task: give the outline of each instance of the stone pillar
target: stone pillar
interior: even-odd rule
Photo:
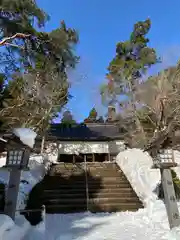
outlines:
[[[163,187],[165,203],[167,213],[168,217],[168,219],[170,227],[171,228],[180,226],[180,219],[179,212],[176,199],[175,192],[173,184],[171,170],[169,169],[161,169],[161,178]]]
[[[6,197],[5,208],[5,214],[9,216],[14,220],[15,218],[16,208],[18,196],[20,182],[21,174],[21,170],[15,168],[11,170],[9,180],[8,188]]]

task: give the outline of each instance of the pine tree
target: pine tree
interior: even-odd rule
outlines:
[[[2,0],[0,3],[1,12],[0,13],[0,20],[1,37],[0,46],[7,46],[1,48],[0,56],[1,56],[0,62],[3,70],[3,74],[7,83],[2,93],[1,102],[3,109],[0,109],[0,116],[8,127],[21,126],[32,127],[38,130],[46,129],[49,123],[57,114],[67,102],[70,97],[69,90],[69,84],[67,76],[68,69],[74,68],[79,59],[75,54],[74,48],[78,42],[78,36],[75,30],[71,28],[67,28],[63,20],[59,27],[51,32],[43,32],[42,28],[50,18],[43,10],[39,8],[35,1],[29,0]],[[12,99],[10,100],[4,92],[9,92]],[[37,22],[38,28],[35,26]]]
[[[95,108],[93,107],[89,113],[88,119],[87,117],[84,121],[86,123],[90,122],[88,123],[96,122],[97,118],[97,112]]]
[[[108,81],[107,85],[103,86],[101,90],[102,99],[108,99],[109,102],[118,102],[121,109],[122,116],[131,119],[136,126],[136,130],[135,135],[141,134],[140,139],[145,142],[145,134],[139,120],[138,114],[138,105],[136,99],[135,100],[137,90],[142,81],[143,76],[152,65],[156,64],[159,60],[156,55],[156,51],[152,48],[148,47],[149,40],[146,36],[150,30],[151,24],[150,18],[146,20],[137,22],[134,26],[134,28],[128,40],[124,42],[119,42],[116,46],[116,55],[110,63],[108,67],[107,80]]]

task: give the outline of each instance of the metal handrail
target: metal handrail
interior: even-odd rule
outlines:
[[[42,205],[41,208],[37,209],[16,209],[16,212],[37,212],[41,211],[42,212],[46,210],[46,209],[45,205]]]
[[[33,209],[25,210],[17,209],[16,212],[24,213],[28,212],[26,213],[33,212],[41,212],[43,210],[41,209]]]
[[[31,209],[23,210],[19,209],[15,211],[17,212],[24,213],[30,214],[28,213],[35,212],[41,212],[42,220],[44,223],[45,225],[46,223],[45,224],[46,213],[46,209],[45,205],[42,205],[41,209]]]

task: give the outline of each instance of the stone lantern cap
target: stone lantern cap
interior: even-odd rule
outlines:
[[[25,129],[19,128],[20,129],[15,129],[14,128],[13,133],[9,134],[6,139],[7,141],[6,146],[7,152],[6,167],[15,168],[19,168],[24,169],[28,168],[29,160],[30,153],[33,147],[35,141],[36,133],[29,129]]]

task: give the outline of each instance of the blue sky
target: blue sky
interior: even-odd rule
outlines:
[[[180,16],[179,12],[180,6],[180,0],[175,0],[171,1],[155,0],[148,1],[142,0],[131,0],[127,1],[117,0],[51,0],[38,0],[39,5],[51,16],[50,22],[46,25],[46,30],[49,31],[59,26],[60,20],[65,20],[67,26],[75,28],[79,32],[80,42],[77,48],[77,54],[81,57],[81,61],[77,69],[73,73],[71,77],[72,87],[71,91],[74,98],[69,102],[67,107],[71,110],[76,120],[81,121],[88,115],[90,109],[95,105],[100,114],[104,114],[106,110],[102,105],[99,93],[99,87],[103,82],[107,67],[115,53],[115,46],[118,41],[123,41],[129,38],[134,23],[140,20],[144,20],[149,16],[152,22],[152,27],[149,34],[150,41],[150,45],[157,49],[158,53],[163,60],[163,63],[158,68],[174,64],[180,56]]]

